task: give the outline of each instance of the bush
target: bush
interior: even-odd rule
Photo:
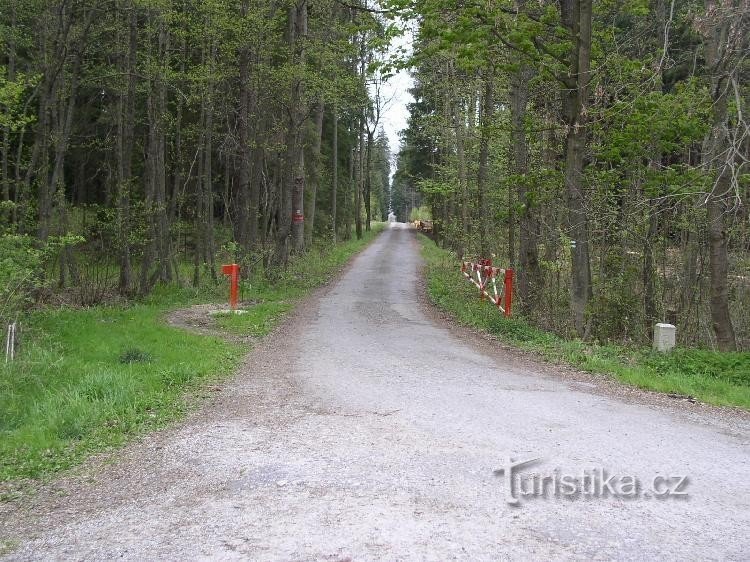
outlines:
[[[423,205],[418,208],[413,208],[410,215],[410,221],[421,220],[432,220],[432,216],[431,211],[429,207]]]
[[[36,248],[32,238],[24,235],[2,234],[0,238],[0,319],[10,319],[33,301],[34,292],[43,285],[43,251]]]
[[[148,353],[141,350],[137,348],[129,348],[121,353],[119,358],[119,362],[123,364],[144,363],[150,363],[152,360],[152,356]]]

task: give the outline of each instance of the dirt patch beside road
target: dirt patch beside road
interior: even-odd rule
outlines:
[[[243,335],[231,334],[217,325],[215,314],[228,310],[225,304],[202,304],[171,311],[165,317],[165,321],[170,325],[203,335],[218,337],[235,343],[252,343],[258,339],[250,335]],[[256,302],[249,301],[240,303],[237,307],[241,310],[256,306]]]

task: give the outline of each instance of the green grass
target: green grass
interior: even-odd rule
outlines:
[[[184,414],[206,383],[233,372],[248,347],[218,338],[189,333],[166,325],[163,317],[169,310],[193,304],[222,301],[226,296],[226,281],[196,289],[162,285],[141,302],[126,306],[103,306],[84,309],[43,310],[32,313],[24,323],[24,340],[19,359],[7,366],[0,364],[0,482],[42,477],[73,466],[92,453],[115,447],[142,433],[163,426]],[[333,276],[350,257],[371,241],[384,225],[378,223],[362,240],[317,247],[295,261],[272,282],[260,276],[245,283],[243,298],[258,303],[245,315],[218,317],[217,324],[230,332],[263,336],[301,297]]]
[[[18,540],[6,539],[0,538],[0,556],[4,556],[11,553],[18,546],[19,542]]]
[[[692,396],[699,400],[716,405],[737,407],[750,410],[750,353],[725,353],[696,349],[677,349],[668,354],[657,353],[647,348],[600,345],[579,340],[567,340],[529,325],[521,318],[505,318],[497,310],[477,298],[477,289],[460,274],[458,260],[449,252],[439,248],[428,238],[420,235],[427,272],[427,285],[429,296],[433,303],[450,314],[463,324],[491,333],[503,341],[525,350],[535,352],[548,361],[571,365],[586,371],[611,375],[624,383],[648,390]]]
[[[3,369],[0,378],[0,480],[38,476],[43,473],[67,468],[92,451],[120,444],[129,436],[160,426],[180,415],[187,404],[181,397],[185,389],[216,374],[233,370],[244,350],[219,339],[195,335],[163,325],[162,317],[167,308],[154,304],[140,304],[131,307],[99,307],[81,310],[66,309],[33,313],[28,323],[27,343],[18,361]]]
[[[230,312],[218,314],[215,318],[218,326],[230,333],[240,335],[249,335],[260,338],[270,332],[281,317],[292,308],[292,304],[282,301],[260,302],[247,308],[239,314]]]

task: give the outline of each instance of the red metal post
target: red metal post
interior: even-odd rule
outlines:
[[[233,311],[237,308],[239,291],[239,264],[222,265],[222,274],[230,276],[230,294],[229,301],[230,307]]]
[[[505,288],[504,292],[505,298],[505,311],[504,315],[507,317],[511,316],[512,299],[513,291],[513,287],[514,269],[506,269],[505,276]]]

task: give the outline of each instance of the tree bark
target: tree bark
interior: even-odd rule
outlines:
[[[172,280],[171,255],[171,244],[167,202],[167,186],[166,182],[167,170],[166,128],[167,106],[167,93],[166,89],[167,71],[169,67],[169,34],[163,21],[159,30],[159,45],[160,59],[163,63],[163,70],[159,72],[157,80],[157,142],[157,178],[155,195],[157,236],[157,253],[159,261],[158,279],[166,284]]]
[[[333,120],[332,175],[331,215],[332,217],[332,232],[333,242],[336,243],[337,239],[337,229],[338,225],[337,208],[338,186],[338,110],[337,101],[334,99],[333,112]]]
[[[485,78],[480,127],[481,127],[477,181],[477,192],[479,216],[479,229],[480,241],[479,245],[480,257],[489,259],[491,252],[489,245],[489,227],[491,220],[489,216],[489,209],[487,192],[488,186],[489,144],[491,135],[490,126],[494,113],[494,69],[489,69]]]
[[[140,278],[140,292],[146,294],[157,280],[166,283],[172,281],[171,244],[166,195],[166,126],[167,98],[166,87],[169,45],[169,37],[165,22],[161,19],[157,29],[155,58],[160,64],[151,80],[147,102],[149,125],[148,130],[145,193],[146,209],[149,215],[151,239],[144,249]],[[155,258],[157,267],[152,276],[151,268]],[[164,17],[159,13],[158,18]]]
[[[346,205],[345,231],[344,232],[346,241],[347,240],[351,239],[352,217],[354,207],[353,204],[354,193],[356,189],[355,159],[356,147],[352,147],[349,153],[349,164],[348,168],[349,172],[348,177],[348,189],[344,198]]]
[[[215,46],[212,39],[208,47],[208,59],[209,73],[205,105],[205,140],[203,173],[204,219],[203,223],[204,233],[204,261],[207,263],[212,280],[216,281],[215,245],[214,236],[214,203],[213,180],[213,140],[214,118],[214,84]]]
[[[365,215],[365,230],[370,232],[371,226],[371,199],[372,151],[372,147],[374,140],[374,136],[372,131],[368,130],[367,132],[365,165],[364,180],[364,193]]]
[[[308,199],[306,205],[308,217],[305,222],[305,230],[306,246],[311,247],[314,230],[317,201],[317,193],[320,185],[321,171],[321,158],[325,104],[321,100],[315,106],[313,134],[314,135],[310,167],[311,169],[311,177],[310,188],[307,194]]]
[[[710,91],[712,99],[712,127],[706,142],[705,156],[707,169],[713,181],[711,190],[706,201],[707,210],[710,276],[710,300],[711,318],[718,348],[722,351],[736,350],[736,338],[729,309],[728,286],[728,235],[726,223],[726,216],[734,198],[729,167],[731,163],[727,154],[729,146],[728,117],[728,85],[729,73],[734,72],[733,63],[734,55],[728,47],[730,43],[731,10],[724,12],[723,3],[718,0],[707,0],[707,19],[711,21],[705,44],[706,64],[710,74]]]
[[[355,229],[357,240],[361,239],[363,235],[363,229],[361,212],[362,202],[362,194],[364,178],[364,165],[363,161],[364,141],[364,115],[359,118],[359,126],[357,140],[357,179],[355,184],[354,203],[354,209]]]
[[[292,79],[287,136],[287,181],[282,193],[281,215],[279,224],[278,247],[282,263],[288,263],[289,241],[296,252],[304,251],[304,222],[300,222],[299,216],[304,216],[304,201],[305,179],[302,127],[306,117],[306,109],[304,99],[304,78],[296,72]],[[307,34],[308,14],[307,0],[302,0],[290,8],[288,17],[289,31],[289,44],[293,52],[293,62],[297,65],[304,65],[305,57],[304,40]],[[297,217],[293,220],[293,214]]]
[[[656,284],[657,274],[654,256],[654,247],[657,242],[657,236],[659,228],[659,199],[648,195],[646,197],[647,229],[644,243],[642,271],[644,290],[644,326],[649,342],[653,337],[654,324],[658,321],[658,312],[656,290]],[[654,7],[654,12],[656,24],[656,49],[663,50],[667,45],[667,8],[665,0],[656,0]],[[654,147],[649,164],[649,170],[655,172],[662,159],[662,153]],[[660,64],[655,70],[655,77],[654,90],[661,91],[663,87],[663,69]],[[662,52],[662,61],[666,56],[666,52]]]
[[[538,228],[535,205],[526,176],[528,172],[528,144],[525,129],[525,119],[528,96],[528,82],[531,76],[531,70],[523,66],[512,76],[511,89],[511,114],[512,130],[511,137],[514,172],[517,178],[517,195],[520,206],[519,221],[518,288],[523,312],[527,315],[535,310],[542,283],[538,252]],[[509,242],[509,250],[513,252],[513,245]]]
[[[128,33],[127,50],[124,56],[123,73],[126,77],[127,82],[123,93],[119,96],[118,125],[118,228],[119,263],[119,279],[118,286],[120,294],[125,295],[130,292],[132,281],[131,251],[129,239],[130,231],[130,193],[132,182],[132,164],[134,140],[134,133],[136,82],[135,66],[137,53],[138,23],[137,13],[133,5],[129,2]]]
[[[250,66],[250,54],[249,47],[241,46],[238,58],[239,68],[239,85],[237,115],[238,156],[237,171],[238,176],[237,180],[238,198],[236,207],[235,236],[239,244],[247,253],[250,249],[249,221],[250,205],[250,164],[251,156],[250,149],[249,118],[250,80],[249,74]],[[246,17],[249,7],[249,1],[245,0],[242,5],[242,17]]]
[[[566,127],[565,160],[565,171],[564,178],[567,196],[569,231],[571,239],[571,305],[574,328],[580,337],[587,337],[590,327],[587,317],[587,308],[592,295],[590,255],[586,202],[583,173],[587,136],[586,110],[590,72],[592,0],[563,0],[560,4],[563,24],[573,38],[569,59],[569,69],[563,85],[563,115]]]
[[[3,128],[2,163],[2,194],[4,202],[10,201],[11,197],[11,182],[9,164],[9,157],[11,141],[11,132],[10,125],[6,124]],[[7,78],[8,82],[13,83],[16,78],[16,68],[15,45],[13,35],[11,32],[7,42]],[[12,30],[15,26],[16,16],[15,5],[11,2],[10,9],[10,24]],[[16,208],[11,213],[11,222],[15,222]],[[10,110],[8,110],[8,117],[10,117]]]
[[[653,333],[653,327],[657,319],[656,284],[656,272],[653,249],[658,231],[658,220],[657,209],[651,207],[656,205],[656,202],[649,200],[647,233],[643,251],[643,273],[644,295],[644,319],[646,332],[651,340]]]
[[[465,147],[466,143],[466,121],[463,110],[460,104],[454,104],[454,123],[456,139],[456,148],[458,172],[461,225],[461,236],[458,243],[457,252],[459,259],[462,259],[466,250],[469,236],[469,197],[468,178]]]

